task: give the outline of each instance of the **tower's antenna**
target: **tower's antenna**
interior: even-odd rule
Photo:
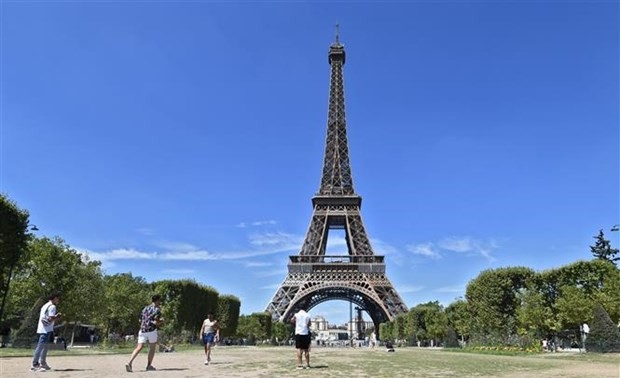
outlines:
[[[337,24],[335,25],[336,29],[336,44],[339,44],[339,24]]]

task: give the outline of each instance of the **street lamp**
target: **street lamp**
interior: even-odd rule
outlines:
[[[353,347],[353,303],[352,298],[349,303],[349,321],[348,325],[349,341],[351,347]]]
[[[620,231],[620,224],[616,224],[611,227],[610,231],[615,232],[616,232]],[[619,248],[620,246],[620,236],[619,238]]]
[[[366,311],[366,308],[362,308],[356,306],[355,309],[357,313],[356,329],[357,335],[358,340],[364,338],[365,325],[363,320],[362,311]]]

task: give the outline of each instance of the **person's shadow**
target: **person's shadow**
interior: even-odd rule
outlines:
[[[330,366],[326,365],[310,365],[312,366],[308,369],[320,369],[327,368]]]

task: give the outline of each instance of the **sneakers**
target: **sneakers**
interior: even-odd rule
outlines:
[[[204,363],[204,365],[209,365],[209,360],[205,360]]]
[[[45,363],[40,366],[46,370],[52,370],[52,368],[48,365],[46,364],[48,363]]]
[[[303,369],[303,366],[302,365],[298,365],[297,368],[299,370]]]
[[[33,372],[44,372],[52,368],[48,367],[50,366],[44,365],[38,365],[36,366],[32,366],[30,370]]]
[[[310,369],[311,367],[309,364],[305,366],[305,369]]]
[[[149,364],[146,368],[146,371],[154,371],[157,369],[154,366],[150,365]],[[126,364],[125,367],[127,372],[132,372],[132,365],[130,364]]]

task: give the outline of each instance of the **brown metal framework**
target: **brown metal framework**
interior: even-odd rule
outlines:
[[[385,274],[384,256],[375,255],[364,227],[360,212],[362,199],[354,191],[349,158],[345,112],[343,69],[345,61],[345,49],[336,36],[336,42],[331,45],[328,56],[331,72],[327,135],[322,177],[319,192],[312,198],[313,214],[307,234],[299,255],[289,256],[288,273],[265,310],[278,320],[286,320],[300,308],[310,309],[323,302],[338,299],[351,302],[368,312],[377,330],[380,323],[391,320],[397,315],[407,311],[407,307]],[[325,255],[328,236],[330,229],[344,229],[348,255],[340,256]]]

